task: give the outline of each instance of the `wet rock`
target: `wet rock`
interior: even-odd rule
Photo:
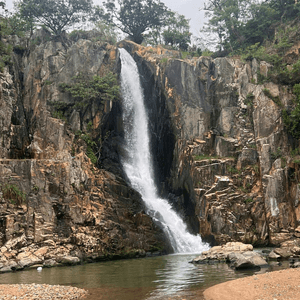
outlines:
[[[236,270],[245,269],[258,268],[263,267],[268,265],[268,264],[264,258],[259,254],[255,252],[251,251],[245,251],[247,252],[239,253],[230,253],[227,257],[227,261],[229,262],[230,266],[236,269]]]
[[[43,266],[48,267],[53,267],[57,265],[57,262],[53,259],[48,259],[43,262]]]
[[[272,260],[276,260],[281,257],[279,254],[275,253],[275,252],[273,249],[268,256],[268,258]]]
[[[18,269],[19,267],[19,265],[13,260],[8,261],[7,263],[3,264],[2,268],[0,269],[0,273],[10,272]]]
[[[289,266],[292,268],[299,268],[300,266],[300,262],[296,262],[292,264]]]
[[[274,251],[274,253],[278,255],[282,258],[286,259],[293,255],[293,254],[290,248],[276,248]]]
[[[63,256],[65,257],[57,257],[56,261],[62,264],[73,265],[80,263],[80,259],[77,257],[67,256]]]

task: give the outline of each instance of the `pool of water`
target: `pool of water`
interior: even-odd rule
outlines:
[[[99,299],[106,300],[110,299],[119,300],[139,300],[146,299],[150,300],[163,299],[201,299],[203,290],[208,287],[221,282],[251,275],[277,269],[286,268],[285,264],[279,266],[275,265],[257,272],[249,271],[235,271],[229,268],[227,264],[199,265],[195,265],[188,262],[198,255],[169,255],[165,256],[139,259],[111,261],[67,267],[45,268],[40,272],[35,269],[12,273],[0,274],[0,284],[27,283],[40,283],[70,285],[88,289],[91,293],[87,300],[94,300]]]

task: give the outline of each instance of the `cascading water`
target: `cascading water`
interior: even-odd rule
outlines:
[[[121,61],[121,85],[123,100],[123,118],[125,134],[126,148],[126,157],[123,158],[123,166],[133,188],[140,193],[147,208],[147,212],[154,220],[158,222],[165,233],[168,237],[175,253],[199,253],[209,248],[207,244],[203,243],[199,235],[195,236],[189,233],[183,221],[175,212],[167,200],[158,197],[153,177],[152,165],[149,144],[148,124],[144,103],[144,97],[140,82],[137,66],[135,62],[128,52],[124,49],[119,49]]]

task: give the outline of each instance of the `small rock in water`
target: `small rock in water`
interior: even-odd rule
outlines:
[[[37,270],[39,272],[43,271],[42,270],[42,267],[38,267]]]

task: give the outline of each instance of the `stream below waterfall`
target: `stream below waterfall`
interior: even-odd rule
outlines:
[[[247,276],[254,274],[254,271],[235,271],[229,268],[227,264],[212,264],[196,265],[189,263],[197,255],[187,255],[179,254],[175,255],[170,255],[138,259],[111,261],[67,267],[44,268],[40,273],[35,269],[18,272],[0,274],[0,284],[9,284],[32,283],[69,285],[87,289],[90,291],[90,295],[84,300],[150,300],[185,299],[187,300],[202,299],[202,293],[205,288],[229,280]],[[271,266],[255,273],[261,273],[272,270],[289,267],[287,262],[281,266]]]

